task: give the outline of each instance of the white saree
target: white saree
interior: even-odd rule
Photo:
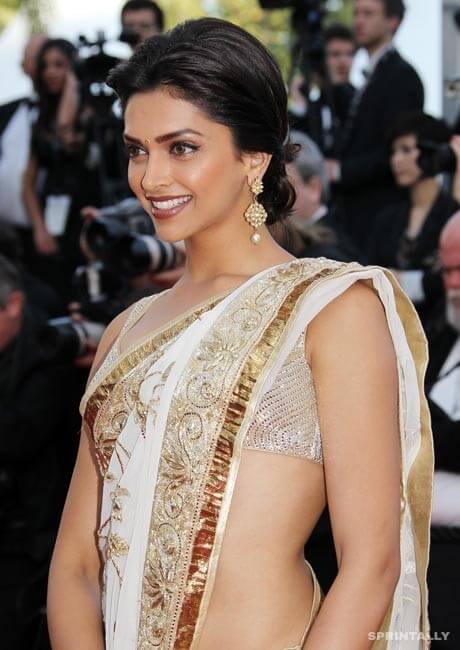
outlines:
[[[121,355],[116,342],[88,386],[81,403],[81,413],[92,436],[103,481],[103,492],[99,541],[105,559],[103,609],[107,650],[148,650],[197,649],[212,590],[245,436],[256,408],[299,336],[322,308],[358,280],[367,281],[378,294],[384,306],[398,361],[401,449],[401,572],[392,603],[373,648],[424,650],[429,647],[426,575],[428,558],[433,466],[433,452],[429,416],[422,386],[427,358],[425,338],[413,307],[390,273],[379,268],[304,258],[265,269],[222,298],[213,300],[183,315]],[[156,296],[137,303],[121,334],[143,314]]]

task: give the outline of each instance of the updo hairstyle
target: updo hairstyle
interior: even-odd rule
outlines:
[[[124,111],[129,100],[134,94],[167,87],[173,96],[188,101],[204,112],[208,118],[230,128],[236,148],[241,152],[265,152],[273,155],[263,179],[264,190],[259,198],[268,212],[267,225],[272,224],[288,215],[295,201],[295,191],[288,179],[285,164],[294,160],[298,147],[290,143],[288,135],[287,92],[278,65],[270,53],[257,39],[241,28],[227,21],[213,18],[185,21],[164,34],[154,36],[144,41],[128,61],[120,63],[110,72],[107,82],[116,92],[120,99]]]

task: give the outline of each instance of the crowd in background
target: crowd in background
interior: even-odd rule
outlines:
[[[183,245],[164,244],[155,238],[154,226],[126,185],[126,158],[122,146],[122,118],[115,98],[94,94],[94,84],[71,42],[42,35],[31,37],[24,51],[23,69],[33,82],[34,94],[0,107],[0,568],[0,614],[3,647],[16,650],[49,648],[44,614],[47,568],[78,443],[79,418],[78,406],[100,335],[111,318],[139,298],[171,286],[180,277],[184,262]],[[426,381],[435,445],[435,478],[429,576],[431,631],[450,631],[447,641],[433,641],[432,648],[460,648],[460,287],[460,136],[443,120],[424,113],[424,87],[416,71],[399,53],[392,40],[405,16],[402,0],[354,0],[353,29],[341,24],[330,25],[323,34],[323,64],[293,70],[289,83],[291,140],[300,146],[296,160],[288,165],[297,196],[293,212],[285,223],[273,226],[273,236],[294,255],[375,264],[391,269],[415,305],[426,331],[430,352]],[[143,40],[164,30],[164,16],[159,6],[149,0],[129,0],[121,12],[122,39],[135,49]],[[305,549],[325,591],[333,581],[337,568],[327,510]],[[365,48],[369,56],[362,87],[356,89],[349,80],[353,59],[358,48]]]

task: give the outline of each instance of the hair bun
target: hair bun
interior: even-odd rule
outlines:
[[[290,138],[287,143],[283,147],[283,154],[284,160],[286,164],[293,162],[296,158],[301,148],[299,144],[291,142]]]

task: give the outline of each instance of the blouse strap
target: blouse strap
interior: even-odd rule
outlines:
[[[140,299],[134,304],[118,334],[114,340],[113,344],[119,353],[119,343],[125,335],[141,318],[146,312],[150,306],[160,295],[164,294],[167,290],[160,292]]]

